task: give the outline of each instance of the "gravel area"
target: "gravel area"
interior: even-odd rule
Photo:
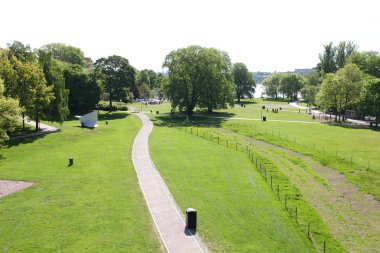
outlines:
[[[0,180],[0,198],[13,193],[21,190],[28,187],[32,186],[35,183],[31,182],[20,181],[4,180]]]

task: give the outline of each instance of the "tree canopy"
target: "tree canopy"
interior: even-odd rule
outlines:
[[[265,92],[267,96],[273,97],[277,100],[281,83],[281,74],[277,73],[275,73],[263,80],[263,84],[265,88]]]
[[[18,118],[22,111],[19,105],[19,101],[16,99],[11,98],[7,97],[4,96],[4,86],[3,81],[0,77],[0,146],[1,148],[3,142],[9,138],[8,133],[9,132],[13,131],[18,124],[19,120],[19,118]]]
[[[100,88],[96,82],[95,78],[92,76],[87,74],[83,68],[79,65],[71,65],[66,67],[64,71],[64,75],[65,87],[70,90],[68,104],[71,113],[78,114],[87,113],[96,107],[94,106],[99,102],[100,98]]]
[[[231,74],[232,68],[228,54],[222,51],[212,48],[206,48],[198,46],[191,46],[189,47],[180,49],[170,52],[166,57],[163,67],[167,67],[169,80],[167,88],[167,94],[172,104],[173,108],[179,107],[180,110],[184,110],[188,116],[191,116],[195,107],[205,108],[210,112],[216,108],[225,108],[228,104],[233,105],[234,87]]]
[[[112,101],[116,100],[119,101],[129,102],[132,98],[131,92],[135,90],[136,80],[136,76],[135,69],[129,64],[128,60],[120,56],[114,55],[106,58],[102,58],[98,59],[95,63],[95,75],[97,80],[101,83],[104,90],[109,94],[109,98],[110,110],[112,110]]]
[[[253,78],[252,73],[249,72],[245,64],[243,63],[235,63],[233,66],[233,72],[234,82],[236,86],[236,96],[239,103],[240,99],[244,97],[252,98],[255,91],[255,88],[256,84]]]
[[[338,44],[338,46],[334,46],[332,42],[328,43],[329,44],[324,45],[324,52],[319,55],[320,61],[317,66],[321,76],[323,76],[328,73],[335,73],[338,69],[343,68],[346,63],[349,56],[357,51],[358,47],[357,45],[350,41],[347,42],[343,41]]]
[[[372,79],[366,84],[364,86],[361,93],[360,106],[361,110],[365,113],[369,115],[372,115],[376,117],[376,124],[380,123],[380,79]]]
[[[323,82],[320,90],[317,96],[317,102],[321,107],[321,108],[326,110],[331,109],[338,115],[344,115],[347,109],[353,108],[358,105],[360,97],[360,92],[363,85],[364,77],[364,73],[360,70],[358,66],[354,64],[348,64],[343,68],[338,70],[337,73],[329,73],[325,78]]]
[[[39,49],[38,54],[38,60],[44,73],[47,85],[53,87],[54,98],[51,102],[45,113],[48,120],[57,122],[62,123],[70,113],[68,106],[68,99],[69,89],[66,89],[63,74],[63,68],[58,61],[52,58],[51,53],[47,53]]]
[[[47,53],[50,53],[53,58],[62,62],[73,64],[77,64],[82,66],[85,67],[87,66],[87,62],[85,58],[84,54],[81,49],[76,47],[70,46],[60,43],[54,43],[50,44],[47,44],[39,49]]]

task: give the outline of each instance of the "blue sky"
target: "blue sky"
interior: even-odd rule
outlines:
[[[323,51],[323,45],[331,41],[335,43],[345,40],[351,40],[359,45],[359,50],[371,50],[380,51],[380,34],[378,14],[380,7],[380,1],[376,0],[347,1],[337,0],[264,0],[260,1],[248,0],[194,0],[190,1],[178,0],[143,0],[127,1],[109,0],[105,1],[67,0],[56,0],[52,1],[42,0],[14,0],[1,2],[1,16],[0,47],[6,47],[6,43],[18,40],[29,44],[34,48],[50,43],[58,42],[82,48],[86,56],[95,59],[115,54],[120,55],[128,59],[132,65],[139,69],[149,68],[156,71],[160,70],[165,57],[170,51],[191,45],[198,45],[217,48],[228,52],[233,62],[244,62],[251,71],[283,71],[314,67],[318,62],[318,54]]]

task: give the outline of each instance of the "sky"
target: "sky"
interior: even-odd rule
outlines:
[[[289,71],[299,68],[314,68],[319,60],[319,54],[323,52],[323,46],[331,41],[337,45],[340,41],[352,41],[359,45],[359,51],[380,51],[380,21],[378,15],[380,8],[380,0],[251,0],[137,0],[133,1],[125,0],[0,0],[0,47],[6,47],[8,43],[18,40],[35,48],[51,43],[61,43],[81,48],[86,57],[90,57],[94,60],[116,54],[127,58],[132,65],[138,69],[149,69],[160,71],[166,55],[172,51],[192,45],[216,48],[227,52],[233,62],[244,62],[250,71]]]

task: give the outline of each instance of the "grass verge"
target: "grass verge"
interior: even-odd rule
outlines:
[[[100,114],[99,127],[94,129],[80,128],[78,121],[68,121],[63,124],[60,132],[42,136],[9,142],[8,148],[2,151],[0,174],[1,179],[32,181],[38,183],[25,190],[0,199],[0,252],[158,252],[162,251],[158,237],[154,231],[153,224],[140,190],[131,160],[131,151],[133,140],[141,125],[140,121],[135,117],[124,113]],[[68,159],[71,155],[74,159],[74,165],[68,168]],[[106,119],[109,124],[105,124]]]

